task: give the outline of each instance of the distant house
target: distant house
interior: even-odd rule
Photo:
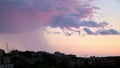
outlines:
[[[11,58],[9,57],[3,57],[3,62],[4,64],[8,64],[11,63]]]
[[[0,49],[0,57],[4,56],[5,52],[4,50]]]
[[[0,64],[2,64],[2,58],[0,58]]]
[[[12,64],[0,64],[0,68],[14,68],[14,65]]]
[[[9,57],[1,57],[0,60],[0,68],[14,68],[14,64],[11,63],[11,58]]]
[[[64,53],[56,52],[53,54],[58,57],[64,57],[66,55]]]
[[[19,57],[20,55],[20,51],[16,50],[12,50],[14,51],[11,51],[11,55],[14,57],[17,57],[15,56]]]

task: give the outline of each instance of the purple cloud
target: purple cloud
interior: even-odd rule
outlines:
[[[84,30],[87,34],[91,35],[95,35],[95,33],[88,28],[84,28]]]
[[[57,27],[57,25],[61,27],[65,27],[70,25],[71,26],[78,26],[78,25],[73,23],[73,22],[78,20],[80,19],[87,18],[92,16],[94,12],[93,11],[95,8],[92,6],[88,4],[89,0],[87,1],[70,0],[69,0],[0,0],[0,11],[1,9],[0,14],[0,33],[11,33],[20,32],[24,31],[24,32],[28,31],[32,31],[37,29],[38,28],[43,25],[48,25],[52,26],[56,25]],[[61,25],[60,20],[57,19],[60,18],[64,21],[62,23]],[[56,22],[54,21],[59,20],[55,23],[52,22],[52,21]],[[64,17],[65,18],[64,20],[60,17]],[[75,14],[76,16],[71,15],[71,14]],[[67,21],[67,23],[64,22]],[[72,18],[73,17],[75,18]],[[71,19],[73,20],[70,20]],[[71,23],[68,23],[69,22]]]
[[[67,14],[69,15],[60,15],[56,17],[55,18],[52,23],[51,23],[48,25],[54,28],[55,27],[65,28],[69,26],[72,27],[77,27],[81,25],[78,25],[79,21],[77,18],[78,17],[72,14]]]
[[[112,29],[107,30],[103,29],[104,30],[100,30],[96,31],[97,34],[104,35],[120,35],[120,32],[116,31],[118,30]]]
[[[80,33],[80,32],[81,31],[72,29],[72,27],[76,28],[77,29],[82,26],[88,27],[92,27],[96,28],[101,27],[105,27],[109,24],[106,22],[104,22],[98,23],[94,21],[91,20],[87,21],[82,19],[91,19],[93,16],[96,9],[100,9],[98,7],[90,5],[92,0],[84,0],[86,1],[80,0],[0,0],[0,33],[16,33],[21,32],[34,31],[38,29],[42,26],[51,26],[52,28],[59,27],[63,30],[63,32],[67,33],[68,35],[68,32],[65,32],[65,28],[66,29],[69,31]],[[116,34],[115,31],[112,30],[113,34]],[[88,29],[87,30],[88,32]],[[71,36],[71,33],[70,34]]]
[[[97,27],[95,28],[100,27],[104,27],[108,25],[108,23],[106,22],[102,22],[98,23],[94,21],[82,21],[78,24],[81,26],[92,27]]]

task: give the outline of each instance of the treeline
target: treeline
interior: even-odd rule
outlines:
[[[113,57],[97,57],[93,56],[88,58],[82,57],[76,57],[76,55],[68,54],[70,55],[63,54],[65,53],[56,52],[53,54],[46,52],[40,51],[36,52],[32,51],[22,51],[14,50],[9,53],[4,53],[5,56],[9,56],[11,59],[11,63],[13,63],[15,68],[108,68],[106,67],[111,68],[120,68],[120,58],[119,56]]]

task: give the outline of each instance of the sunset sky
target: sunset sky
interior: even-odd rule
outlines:
[[[118,0],[0,0],[0,48],[6,50],[6,44],[7,42],[9,46],[9,50],[15,49],[22,50],[44,51],[46,51],[52,53],[56,51],[59,51],[68,54],[75,54],[78,56],[82,56],[86,55],[91,56],[120,56],[120,7],[120,1]]]

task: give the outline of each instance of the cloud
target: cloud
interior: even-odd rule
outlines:
[[[42,26],[51,26],[53,28],[60,27],[63,31],[63,32],[68,34],[69,32],[66,31],[70,31],[80,33],[80,30],[77,30],[78,28],[82,26],[89,27],[95,27],[93,28],[102,27],[107,27],[105,26],[110,25],[106,22],[101,22],[99,23],[95,21],[91,20],[95,12],[95,10],[97,10],[100,8],[92,5],[91,4],[92,0],[0,0],[0,33],[12,33],[29,32],[34,31],[38,29]],[[112,30],[109,31],[113,34],[116,34],[116,32]],[[77,29],[76,30],[72,29],[73,27]],[[91,31],[87,29],[86,29],[84,30]],[[89,20],[84,20],[84,19],[88,19]],[[97,31],[100,33],[102,32]],[[71,32],[70,33],[71,35]]]
[[[96,34],[88,28],[84,28],[84,31],[88,32],[87,33],[87,34],[92,35]]]
[[[98,23],[94,21],[82,21],[78,24],[81,26],[92,27],[97,27],[95,28],[100,27],[104,27],[108,25],[108,23],[106,22],[102,22]]]
[[[120,35],[120,31],[119,33],[118,31],[114,29],[108,29],[110,30],[101,29],[103,30],[99,30],[95,32],[101,35]]]
[[[120,35],[120,31],[119,33],[117,30],[113,29],[98,29],[95,31],[93,31],[89,28],[84,28],[83,30],[89,35]]]
[[[117,30],[113,29],[109,29],[109,31],[113,34],[120,34]]]
[[[48,24],[50,25],[48,26],[55,27],[65,28],[69,26],[72,27],[78,27],[79,25],[78,26],[79,20],[76,18],[77,16],[70,14],[67,15],[62,15],[56,16],[52,23]]]
[[[54,21],[58,20],[54,25],[59,25],[57,26],[63,27],[64,25],[64,27],[68,25],[64,21],[70,22],[69,24],[72,24],[69,26],[77,26],[77,25],[72,23],[77,20],[75,19],[77,17],[77,19],[81,19],[91,17],[93,15],[93,11],[95,8],[88,3],[89,1],[70,0],[0,0],[0,11],[1,9],[0,14],[0,33],[10,33],[23,32],[35,30],[41,26],[42,25],[46,25],[50,24],[49,25],[53,24],[52,21]],[[61,24],[59,19],[57,18],[61,18],[63,21],[65,23],[63,23]],[[64,17],[65,18],[64,20],[60,17]],[[74,20],[71,22],[69,21],[71,21],[70,19]],[[74,16],[73,16],[75,13],[76,17]],[[75,18],[74,18],[71,17],[75,17]],[[73,15],[71,15],[72,13]],[[61,25],[63,24],[63,26]],[[60,23],[57,23],[58,22]]]
[[[96,33],[91,31],[89,28],[92,28],[90,27],[98,29],[99,28],[103,28],[108,26],[109,24],[108,23],[104,21],[99,23],[94,21],[86,20],[79,20],[78,17],[80,15],[74,14],[67,14],[65,15],[60,15],[56,17],[55,18],[52,22],[53,23],[51,23],[47,26],[53,27],[51,28],[56,28],[57,27],[61,28],[66,36],[69,36],[73,34],[73,32],[78,33],[79,36],[81,32],[81,30],[78,30],[82,27],[88,27],[83,29],[88,35],[96,35]],[[111,33],[113,34],[117,34],[118,33],[114,30],[111,31],[115,33]],[[72,29],[72,28],[76,28],[77,29]],[[107,34],[109,34],[108,32]]]

